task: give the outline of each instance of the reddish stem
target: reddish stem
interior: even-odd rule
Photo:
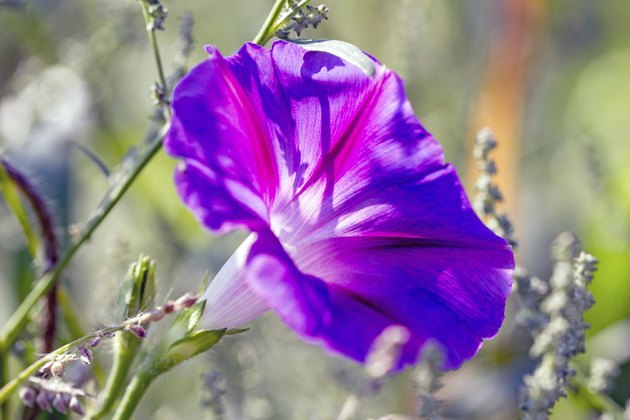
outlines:
[[[29,203],[39,224],[42,240],[43,254],[43,269],[45,273],[55,265],[59,258],[59,250],[57,237],[54,226],[54,220],[51,212],[42,196],[28,179],[4,157],[0,155],[0,162],[4,167],[8,175]],[[46,298],[45,310],[42,318],[43,342],[42,353],[50,353],[54,348],[54,343],[57,320],[57,287],[53,286]]]

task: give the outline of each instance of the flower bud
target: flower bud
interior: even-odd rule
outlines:
[[[142,325],[146,325],[147,323],[151,321],[151,314],[152,313],[148,312],[137,316],[137,317],[134,318],[135,322]]]
[[[90,342],[89,347],[95,348],[93,347],[97,347],[101,340],[101,337],[99,336],[97,336]]]
[[[183,309],[187,308],[195,304],[198,300],[198,296],[193,295],[189,294],[186,294],[177,299],[174,305],[174,311],[179,311]]]
[[[35,399],[35,402],[40,409],[44,411],[50,412],[52,411],[52,407],[51,402],[55,395],[47,391],[42,391],[38,393]]]
[[[91,364],[91,362],[93,358],[93,352],[89,349],[85,347],[81,347],[78,351],[79,355],[79,357],[82,363],[87,365]]]
[[[154,322],[160,321],[165,315],[165,311],[161,309],[154,309],[149,313],[150,315],[150,320]]]
[[[39,371],[44,377],[52,375],[51,374],[51,368],[53,364],[53,362],[51,361],[49,361],[40,368]]]
[[[57,411],[63,414],[66,414],[68,409],[68,405],[67,404],[68,402],[61,393],[57,393],[54,397],[52,401],[52,407]]]
[[[172,313],[173,312],[175,308],[175,304],[174,302],[169,300],[170,301],[166,301],[163,307],[166,314]]]
[[[33,387],[27,386],[22,388],[21,388],[19,392],[19,396],[24,405],[28,406],[29,407],[33,407],[34,404],[37,396],[37,392]]]
[[[56,360],[51,364],[50,371],[54,376],[61,377],[63,376],[65,372],[65,368],[63,364],[63,363],[58,360]]]
[[[76,396],[72,396],[69,403],[69,407],[72,411],[80,416],[84,416],[85,412],[77,397]]]
[[[139,324],[131,324],[126,327],[126,330],[130,332],[140,339],[143,339],[147,337],[147,334],[145,329]]]

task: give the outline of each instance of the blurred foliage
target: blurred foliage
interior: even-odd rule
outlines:
[[[509,139],[498,139],[505,152],[498,174],[506,174],[505,191],[521,243],[519,258],[535,275],[549,276],[548,244],[560,231],[573,230],[583,239],[584,248],[602,261],[591,290],[598,302],[588,315],[593,340],[630,316],[630,27],[630,3],[626,0],[563,0],[531,2],[527,0],[330,0],[330,19],[316,31],[307,30],[304,36],[337,39],[354,43],[401,74],[418,117],[444,146],[447,158],[466,173],[472,135],[481,124],[510,124]],[[77,142],[93,150],[111,169],[141,140],[151,112],[149,88],[157,78],[137,2],[130,0],[32,0],[0,5],[0,146],[37,181],[56,212],[59,232],[68,236],[73,224],[85,220],[108,186],[108,179],[69,142]],[[203,392],[200,370],[222,369],[226,377],[228,414],[243,418],[330,418],[359,379],[358,369],[292,337],[271,314],[252,324],[252,332],[226,339],[203,360],[184,367],[151,389],[138,418],[199,417]],[[114,320],[118,282],[129,263],[141,252],[153,255],[161,266],[160,291],[178,293],[195,289],[206,272],[215,273],[243,237],[242,233],[216,240],[199,227],[178,200],[171,180],[174,163],[162,154],[151,165],[73,264],[65,279],[86,329]],[[466,418],[511,418],[521,375],[532,368],[526,357],[527,341],[510,320],[501,335],[461,371],[447,375],[443,392],[454,417],[463,413]],[[191,65],[204,58],[203,44],[214,43],[227,55],[256,34],[272,1],[164,0],[170,12],[165,31],[158,34],[168,72],[171,67],[179,17],[185,9],[193,12],[197,43]],[[18,227],[3,201],[0,205],[0,297],[0,323],[23,295],[24,282],[32,281],[31,266]],[[404,377],[365,407],[365,416],[409,411],[412,396]],[[587,418],[588,405],[573,397],[557,409],[557,418]],[[507,35],[524,44],[507,45],[508,65],[495,52]],[[620,335],[613,345],[629,349],[628,335]],[[516,92],[506,108],[499,99],[508,92]],[[630,370],[624,369],[619,384],[630,381]],[[488,119],[479,115],[480,106],[487,104]],[[628,349],[618,362],[630,361]],[[522,74],[521,78],[496,76]]]

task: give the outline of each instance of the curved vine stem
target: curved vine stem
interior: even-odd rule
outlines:
[[[276,0],[269,14],[260,30],[255,37],[252,42],[262,46],[264,45],[275,35],[276,31],[286,24],[290,18],[294,15],[295,11],[308,4],[312,0],[301,0],[292,8],[292,12],[287,13],[281,17],[282,11],[288,0]]]
[[[77,240],[72,244],[68,250],[50,270],[40,278],[33,288],[2,328],[0,332],[0,348],[6,349],[15,342],[21,330],[27,322],[29,313],[36,304],[56,283],[62,272],[82,245],[86,242],[114,208],[147,164],[160,149],[165,135],[168,128],[168,123],[150,136],[150,142],[138,159],[129,170],[124,171],[119,182],[110,189],[86,223]]]

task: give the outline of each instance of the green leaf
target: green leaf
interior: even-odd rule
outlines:
[[[194,305],[189,308],[182,311],[182,313],[186,316],[182,318],[186,320],[187,324],[186,334],[190,334],[198,325],[205,309],[206,302],[207,301],[203,300],[198,302]]]
[[[189,308],[183,310],[177,314],[171,326],[166,333],[161,342],[166,346],[170,346],[174,343],[190,334],[197,326],[201,318],[204,311],[206,302],[203,300],[198,302]]]
[[[197,331],[173,343],[165,352],[161,354],[156,364],[156,368],[159,373],[165,372],[177,365],[213,347],[225,334],[227,330],[224,329],[220,330],[203,330]]]
[[[339,57],[362,70],[367,75],[374,78],[375,72],[375,68],[374,63],[361,49],[354,45],[349,43],[337,40],[290,40],[308,50],[325,52]]]
[[[199,296],[203,296],[210,283],[210,277],[208,272],[206,272],[200,284],[199,292]]]
[[[238,328],[236,329],[229,329],[224,333],[227,335],[234,335],[238,334],[243,333],[249,330],[249,328]]]

